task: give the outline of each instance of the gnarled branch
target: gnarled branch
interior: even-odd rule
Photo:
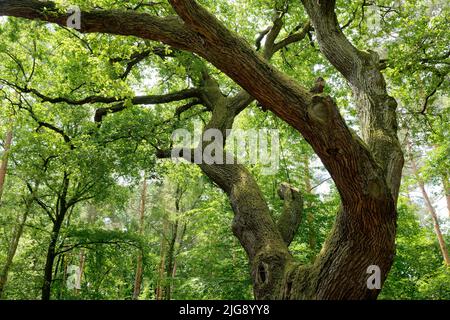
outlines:
[[[282,183],[278,190],[278,194],[283,201],[284,199],[284,206],[283,211],[280,217],[277,222],[277,226],[285,243],[289,246],[289,245],[293,240],[302,220],[303,206],[303,198],[299,190],[293,187],[287,183]]]

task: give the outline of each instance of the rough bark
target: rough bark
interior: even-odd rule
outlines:
[[[332,237],[328,241],[322,253],[313,266],[301,266],[294,262],[281,233],[272,219],[267,205],[258,186],[249,172],[241,165],[210,165],[200,164],[201,169],[226,192],[230,199],[235,215],[233,222],[233,231],[247,252],[251,267],[255,298],[260,299],[287,299],[360,298],[364,293],[368,297],[375,297],[378,292],[368,290],[366,286],[366,270],[369,265],[376,264],[383,268],[388,269],[389,265],[376,257],[384,254],[386,242],[375,243],[366,243],[367,239],[374,238],[385,232],[393,234],[395,230],[376,230],[377,227],[385,228],[382,217],[375,215],[373,220],[362,225],[365,229],[361,229],[361,220],[355,226],[344,210],[339,214],[341,218],[333,230]],[[362,204],[358,211],[358,220],[367,214],[374,213],[366,210]],[[342,290],[341,283],[346,283],[347,290]],[[391,212],[395,212],[394,207],[388,208]],[[212,121],[215,116],[213,111]],[[338,272],[340,267],[342,273]],[[330,272],[331,267],[334,271]],[[389,194],[388,198],[392,200]]]
[[[195,52],[202,56],[226,73],[266,107],[302,133],[305,138],[313,147],[333,177],[344,200],[353,200],[355,191],[358,196],[366,189],[369,182],[363,169],[374,174],[374,180],[384,180],[377,164],[364,144],[348,129],[335,104],[330,97],[313,96],[308,90],[274,68],[260,55],[250,48],[246,42],[229,31],[214,17],[192,0],[177,1],[173,0],[171,4],[185,23],[174,17],[161,18],[141,13],[110,11],[83,12],[81,32],[100,32],[127,35],[133,35],[148,39],[161,41],[178,48]],[[22,1],[11,1],[3,0],[0,4],[0,14],[45,20],[64,25],[67,17],[65,14],[44,14],[43,7],[52,8],[51,4],[32,0]],[[349,180],[353,182],[354,188],[347,189]],[[383,181],[373,181],[372,184],[383,184]]]
[[[389,187],[395,200],[397,200],[403,163],[403,155],[397,135],[397,119],[396,110],[397,104],[394,98],[388,95],[379,56],[376,52],[359,50],[350,43],[340,28],[334,10],[335,0],[316,2],[312,0],[302,0],[304,5],[311,19],[315,29],[321,51],[336,68],[348,81],[352,85],[359,112],[362,137],[371,153],[382,169]]]
[[[335,1],[324,1],[302,0],[304,5],[312,21],[321,51],[352,86],[360,117],[360,126],[364,143],[381,171],[380,175],[384,181],[380,189],[370,181],[363,193],[367,192],[378,198],[381,190],[383,200],[376,205],[367,207],[361,211],[360,199],[354,198],[352,205],[347,209],[344,201],[331,235],[328,239],[315,265],[321,269],[328,270],[327,263],[334,265],[339,264],[340,252],[347,256],[348,261],[347,266],[339,266],[338,270],[347,270],[349,274],[359,273],[370,264],[378,265],[381,269],[384,279],[391,266],[395,250],[396,213],[395,206],[398,197],[403,163],[403,154],[397,136],[396,101],[388,95],[378,55],[374,52],[365,52],[357,49],[347,39],[340,28],[334,11]],[[336,278],[339,272],[333,272],[336,279],[334,285],[327,280],[320,279],[329,292],[319,295],[320,298],[337,297],[357,298],[364,296],[368,298],[376,297],[378,293],[360,287],[359,294],[354,286],[351,293],[336,287],[339,283],[353,280],[347,276]],[[368,245],[375,245],[365,254],[361,255]],[[355,219],[353,213],[360,213],[362,219]],[[359,230],[352,229],[358,226],[364,228]],[[366,174],[372,174],[373,170],[367,170]],[[391,196],[392,202],[384,197]],[[354,279],[361,284],[362,279]],[[339,294],[333,290],[341,290]],[[348,231],[352,236],[345,235]],[[323,275],[321,270],[319,278]]]
[[[366,186],[365,197],[349,206],[352,217],[342,208],[332,234],[313,266],[300,266],[295,263],[289,253],[281,233],[272,220],[266,203],[255,181],[244,167],[239,165],[200,165],[201,169],[227,193],[235,213],[233,224],[233,230],[248,254],[252,269],[255,297],[259,299],[304,299],[341,298],[374,298],[379,292],[366,289],[367,266],[375,264],[385,271],[384,278],[392,262],[395,230],[395,208],[393,198],[386,184],[379,186],[370,181]],[[226,99],[209,85],[205,93],[214,104],[211,121],[205,128],[217,128],[223,131],[231,127],[238,108],[233,107],[233,101]],[[340,285],[341,282],[348,283],[347,291],[343,291]],[[375,201],[365,208],[368,201]],[[348,183],[347,188],[353,188]],[[330,272],[330,267],[336,271]],[[342,273],[337,272],[340,268]]]
[[[286,183],[280,186],[279,195],[284,199],[285,207],[277,224],[272,220],[269,208],[254,178],[246,168],[235,160],[233,164],[198,164],[202,171],[220,187],[228,196],[235,215],[232,227],[233,231],[246,251],[249,259],[254,288],[255,297],[259,299],[281,299],[285,293],[284,280],[286,263],[293,259],[288,250],[288,246],[295,235],[301,221],[302,207],[302,198],[300,192]],[[212,112],[211,120],[205,127],[205,131],[210,128],[218,129],[225,135],[227,129],[231,129],[235,118],[242,110],[252,102],[253,98],[243,91],[234,96],[226,98],[220,91],[218,83],[208,73],[204,71],[202,87],[203,100],[209,102],[209,107]],[[194,150],[184,150],[183,156],[193,161],[191,156]],[[197,147],[203,149],[210,144],[206,143]],[[159,156],[169,157],[170,152]],[[225,148],[218,144],[216,148]],[[224,157],[228,157],[223,149]]]
[[[279,188],[278,193],[281,199],[284,200],[284,206],[282,214],[277,222],[277,226],[280,233],[285,243],[289,246],[292,241],[293,240],[302,220],[303,206],[303,199],[301,194],[298,189],[293,187],[287,183],[282,183]]]

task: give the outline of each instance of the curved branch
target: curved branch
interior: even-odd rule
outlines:
[[[197,100],[194,100],[177,108],[175,112],[175,116],[179,119],[182,113],[183,113],[189,110],[193,107],[199,105],[203,104],[202,103],[201,101],[196,99]]]
[[[255,42],[256,44],[256,51],[259,51],[261,47],[261,43],[265,36],[268,34],[272,27],[270,26],[264,30],[260,32]]]
[[[31,93],[38,97],[43,102],[47,102],[55,104],[58,103],[63,103],[80,106],[80,105],[100,103],[108,104],[120,102],[125,102],[125,98],[99,96],[89,96],[78,100],[66,97],[50,97],[33,88],[22,87],[5,80],[0,79],[2,81],[23,93]],[[201,92],[195,88],[187,89],[172,93],[160,95],[151,95],[137,96],[131,99],[131,103],[135,105],[144,104],[152,104],[167,103],[192,98],[200,98]]]
[[[33,188],[29,182],[26,183],[26,184],[29,191],[32,195],[32,200],[36,201],[36,202],[47,214],[51,221],[54,223],[56,222],[56,218],[53,216],[52,212],[52,208],[46,204],[40,199],[37,197],[36,196],[36,190],[34,189]]]
[[[174,16],[162,18],[145,13],[130,11],[106,10],[82,11],[82,15],[80,32],[87,33],[94,33],[98,32],[118,35],[135,36],[145,39],[160,41],[179,49],[190,50],[197,41],[198,44],[198,36],[184,26],[178,17]],[[67,13],[58,11],[55,3],[51,1],[27,0],[0,0],[0,15],[19,17],[30,19],[37,19],[54,23],[66,27],[69,14]]]
[[[264,56],[266,59],[270,59],[270,58],[275,52],[274,47],[276,39],[278,36],[283,26],[283,18],[284,14],[279,15],[281,16],[276,17],[273,21],[273,25],[270,29],[266,36],[266,39],[264,49]]]
[[[444,82],[445,81],[445,77],[442,77],[440,80],[430,93],[427,94],[424,101],[422,109],[420,112],[420,114],[424,115],[426,112],[428,105],[429,100],[434,96],[440,87]]]
[[[353,88],[355,98],[357,103],[363,138],[376,161],[381,165],[384,177],[391,191],[394,201],[398,199],[403,161],[403,153],[397,135],[398,126],[396,113],[397,103],[395,99],[388,95],[384,77],[380,70],[384,67],[375,51],[363,51],[358,49],[347,39],[339,25],[335,11],[335,0],[324,1],[308,0],[301,0],[313,24],[321,52],[349,82]],[[388,152],[391,156],[387,157]]]
[[[41,120],[37,117],[33,110],[31,105],[30,105],[26,99],[23,100],[27,103],[28,107],[21,107],[29,112],[33,120],[35,120],[39,126],[37,129],[38,130],[42,127],[44,127],[59,134],[63,138],[65,142],[69,144],[71,149],[75,148],[74,147],[74,146],[71,142],[71,138],[66,133],[63,129],[59,128],[52,124]]]
[[[311,29],[311,22],[308,20],[304,25],[302,29],[298,32],[293,33],[288,36],[284,39],[274,45],[274,52],[276,52],[284,48],[293,43],[298,42],[304,39],[308,34],[308,33]]]
[[[184,100],[192,98],[196,98],[195,102],[188,104],[191,107],[201,103],[201,90],[195,88],[187,89],[176,92],[163,95],[156,95],[138,96],[131,99],[131,104],[136,105],[143,105],[160,104],[167,103]],[[114,113],[119,112],[127,108],[124,103],[120,103],[110,107],[97,109],[94,117],[94,121],[98,123],[102,121],[105,116],[109,113]],[[184,112],[177,109],[176,115],[180,115],[178,113]]]

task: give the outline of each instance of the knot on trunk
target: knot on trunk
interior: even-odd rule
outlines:
[[[269,275],[269,270],[268,265],[264,262],[261,261],[258,266],[257,273],[257,282],[259,285],[263,285],[267,284],[270,274]]]
[[[315,122],[323,125],[329,123],[333,117],[333,111],[335,107],[332,99],[328,96],[324,97],[319,95],[313,95],[311,104],[308,108],[307,112],[310,119]]]

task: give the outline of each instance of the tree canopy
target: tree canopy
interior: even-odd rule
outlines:
[[[160,1],[74,0],[68,1],[0,0],[0,240],[0,299],[446,299],[450,298],[450,261],[447,248],[450,240],[450,161],[449,46],[450,8],[446,1],[429,0],[377,1],[291,0],[178,0]],[[379,287],[369,287],[367,270],[375,265],[379,270]],[[179,151],[175,132],[192,133],[195,137]],[[211,151],[218,162],[196,161],[195,154]],[[222,134],[222,141],[207,136],[212,132]]]

